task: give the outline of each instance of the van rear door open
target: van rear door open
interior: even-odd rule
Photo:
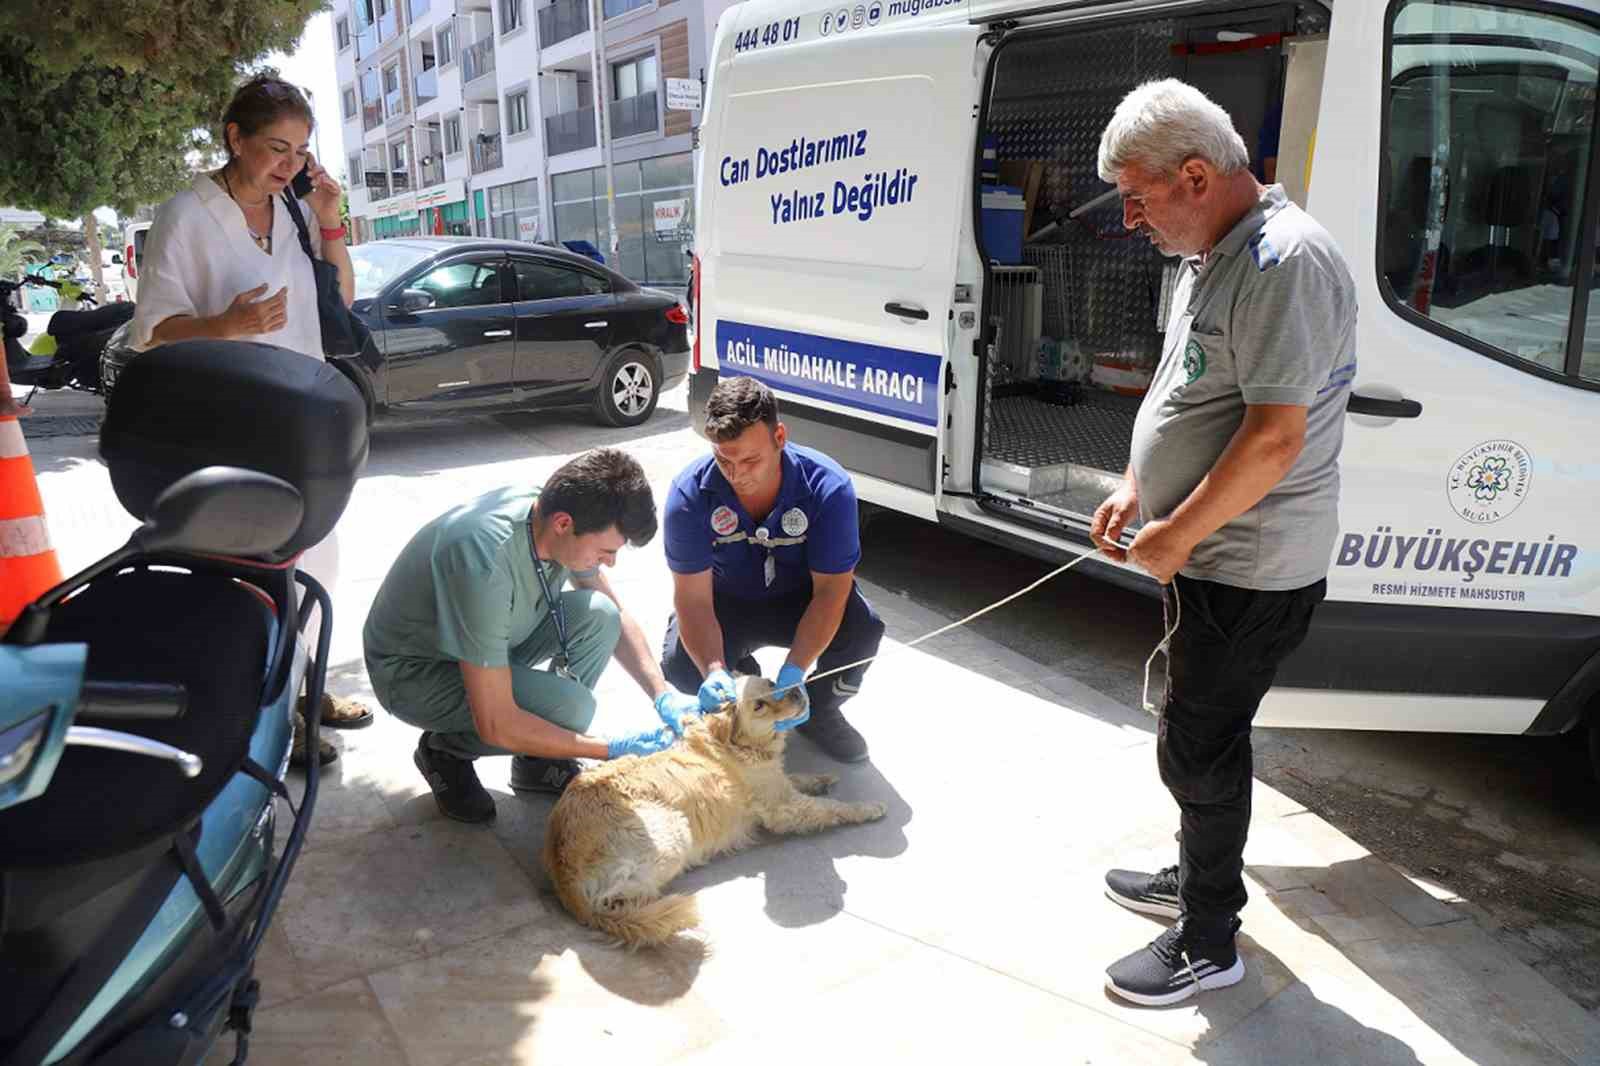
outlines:
[[[978,26],[901,27],[867,25],[818,37],[816,20],[806,19],[802,43],[752,48],[719,68],[721,114],[709,114],[700,217],[715,219],[702,246],[702,362],[726,374],[752,375],[777,390],[784,399],[784,419],[796,441],[820,448],[885,491],[912,488],[929,509],[936,490],[942,410],[942,371],[951,333],[957,239],[964,214],[970,214],[970,166],[982,65]],[[726,27],[719,45],[732,51],[750,28]]]

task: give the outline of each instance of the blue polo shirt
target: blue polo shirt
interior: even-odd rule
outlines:
[[[664,537],[667,560],[672,572],[689,574],[711,570],[716,593],[746,599],[761,599],[811,590],[811,572],[834,574],[853,571],[860,559],[857,499],[849,475],[834,461],[818,451],[788,443],[781,454],[782,478],[778,499],[769,515],[754,517],[746,513],[710,454],[690,465],[673,481],[664,510]],[[772,582],[765,580],[769,555],[774,562]]]

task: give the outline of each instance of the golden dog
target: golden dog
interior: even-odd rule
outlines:
[[[694,898],[680,894],[661,896],[663,887],[682,872],[750,843],[758,827],[784,835],[879,819],[887,812],[882,803],[847,803],[819,796],[838,780],[832,775],[786,775],[782,761],[787,735],[773,727],[801,710],[797,693],[774,700],[772,683],[756,675],[737,678],[738,700],[688,725],[681,740],[670,749],[645,757],[624,757],[582,772],[567,788],[550,815],[542,860],[563,905],[578,920],[632,947],[658,945],[699,924]]]

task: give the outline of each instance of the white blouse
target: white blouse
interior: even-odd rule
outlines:
[[[190,188],[175,195],[157,210],[140,265],[132,341],[136,350],[151,347],[154,328],[173,315],[212,317],[225,312],[237,295],[265,284],[266,290],[258,299],[269,298],[287,285],[286,326],[271,333],[235,338],[274,344],[323,360],[314,273],[300,242],[297,229],[280,196],[274,198],[271,256],[262,251],[251,238],[243,211],[206,172],[196,176]],[[321,252],[320,225],[314,212],[303,201],[299,202],[314,255]]]

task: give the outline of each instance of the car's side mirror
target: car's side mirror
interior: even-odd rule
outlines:
[[[123,260],[120,254],[113,253],[111,257],[111,263],[114,265],[122,265]]]
[[[422,290],[408,289],[402,291],[396,299],[390,305],[391,309],[406,314],[413,314],[434,307],[436,302],[434,296]]]

